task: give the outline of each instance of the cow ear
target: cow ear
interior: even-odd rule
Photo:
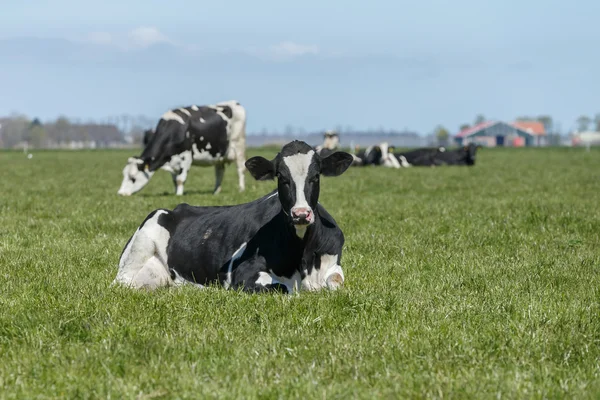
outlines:
[[[260,156],[256,156],[249,159],[244,163],[246,167],[253,177],[257,180],[272,180],[275,176],[275,172],[274,163]]]
[[[354,158],[349,154],[345,152],[335,152],[330,155],[322,159],[321,170],[321,174],[325,176],[338,176],[345,172],[352,163]]]

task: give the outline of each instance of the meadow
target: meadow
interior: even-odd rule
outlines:
[[[28,160],[22,152],[0,152],[0,343],[0,399],[91,398],[269,398],[600,398],[600,151],[570,148],[522,149],[481,149],[475,167],[416,168],[399,170],[380,168],[352,168],[340,177],[322,179],[320,200],[344,230],[346,241],[342,262],[346,277],[345,288],[335,292],[304,293],[294,296],[275,294],[247,294],[215,288],[181,288],[142,293],[111,286],[123,246],[148,213],[156,208],[172,208],[181,202],[197,205],[235,204],[253,200],[275,188],[274,182],[255,182],[247,172],[247,191],[239,194],[234,168],[227,168],[221,195],[213,196],[214,172],[212,168],[192,168],[183,197],[174,197],[170,174],[160,170],[143,191],[127,199],[117,196],[122,168],[131,151],[38,151]],[[249,149],[248,155],[275,156],[276,148]]]

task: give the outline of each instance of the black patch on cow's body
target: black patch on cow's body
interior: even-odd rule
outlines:
[[[422,148],[418,149],[404,152],[398,152],[392,153],[401,163],[402,161],[401,156],[412,166],[429,166],[434,164],[433,158],[440,152],[439,148]]]
[[[373,146],[364,150],[358,151],[356,155],[361,161],[361,166],[380,165],[383,154],[379,146]]]
[[[186,151],[191,151],[193,156],[195,156],[193,147],[194,143],[199,153],[208,152],[212,158],[225,157],[229,147],[228,124],[233,115],[231,107],[227,106],[199,106],[196,110],[190,106],[183,109],[174,109],[170,111],[179,116],[184,123],[182,124],[177,119],[160,119],[154,133],[150,138],[140,157],[144,162],[141,168],[148,167],[149,171],[155,171],[171,160],[172,156],[181,154]],[[223,114],[229,119],[224,119],[216,110],[224,110]]]
[[[474,165],[475,161],[475,155],[477,148],[477,146],[471,143],[470,145],[451,150],[442,151],[438,148],[426,148],[400,153],[394,153],[394,156],[400,160],[400,156],[404,156],[407,162],[414,166],[464,165]]]
[[[217,106],[217,108],[221,110],[221,111],[226,117],[231,119],[233,117],[233,113],[231,107],[227,106]]]

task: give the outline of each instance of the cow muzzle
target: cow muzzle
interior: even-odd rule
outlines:
[[[311,225],[314,221],[314,214],[310,208],[292,208],[291,213],[292,219],[294,225]]]
[[[119,190],[117,194],[123,196],[131,196],[132,193],[128,191],[124,190],[120,189],[122,190]]]

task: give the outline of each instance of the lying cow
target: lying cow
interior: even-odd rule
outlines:
[[[237,101],[229,101],[206,106],[192,106],[170,110],[161,117],[154,133],[148,136],[148,143],[139,157],[130,157],[123,171],[123,180],[118,195],[130,196],[142,189],[158,169],[166,170],[172,174],[176,195],[182,195],[188,172],[192,165],[215,167],[216,184],[213,193],[218,194],[221,190],[221,185],[226,165],[236,161],[240,192],[245,190],[244,176],[246,111]]]
[[[476,158],[476,152],[481,147],[473,143],[464,146],[457,149],[438,153],[433,157],[433,161],[434,165],[459,165],[474,166]]]
[[[368,166],[372,165],[377,166],[381,165],[383,166],[395,168],[400,168],[400,165],[398,161],[389,151],[389,146],[387,142],[383,142],[378,145],[370,146],[363,150],[357,151],[353,165],[360,166]]]
[[[158,209],[149,214],[125,246],[120,258],[118,272],[114,282],[135,288],[153,288],[191,283],[200,287],[215,282],[226,288],[255,292],[278,290],[288,293],[299,290],[335,289],[344,284],[344,275],[340,265],[344,236],[333,218],[318,201],[320,188],[320,176],[339,176],[351,165],[352,157],[346,152],[336,152],[325,158],[318,156],[312,147],[301,141],[294,141],[285,145],[271,162],[263,157],[253,157],[244,164],[256,180],[270,180],[277,177],[277,189],[269,194],[249,203],[226,206],[196,207],[181,203],[174,210]]]
[[[421,148],[404,152],[395,152],[395,148],[390,147],[389,152],[399,163],[400,167],[423,166],[430,166],[435,165],[433,159],[440,153],[445,152],[445,147],[427,148]]]

